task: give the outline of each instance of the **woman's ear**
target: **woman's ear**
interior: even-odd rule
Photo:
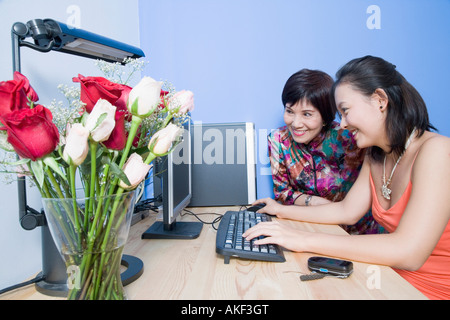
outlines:
[[[383,89],[379,88],[377,89],[376,89],[371,98],[372,98],[372,101],[378,105],[381,111],[385,111],[387,108],[389,100],[387,95],[385,91]]]

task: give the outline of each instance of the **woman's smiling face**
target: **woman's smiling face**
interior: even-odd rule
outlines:
[[[384,129],[385,115],[385,111],[387,107],[387,100],[383,100],[376,92],[370,98],[356,90],[349,84],[344,83],[337,86],[335,93],[335,99],[337,108],[341,116],[341,127],[352,132],[359,148],[365,148],[373,146],[378,146],[383,148],[385,143],[384,137],[385,127]]]
[[[308,144],[310,142],[319,134],[323,126],[323,120],[319,110],[310,103],[304,99],[302,99],[293,105],[289,104],[285,105],[284,120],[294,140],[298,143]]]

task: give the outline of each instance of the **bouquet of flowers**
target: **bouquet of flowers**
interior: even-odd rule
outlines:
[[[26,77],[15,71],[13,80],[0,82],[0,147],[6,151],[17,154],[16,161],[11,161],[6,164],[21,169],[17,172],[31,178],[40,191],[43,200],[52,199],[68,200],[59,206],[43,202],[47,220],[58,220],[60,227],[59,235],[65,239],[59,249],[67,253],[66,262],[68,266],[76,265],[77,285],[70,289],[69,298],[102,299],[123,298],[117,278],[117,270],[107,270],[114,260],[120,262],[122,244],[110,238],[128,210],[119,208],[127,201],[118,196],[128,194],[144,180],[154,159],[169,154],[181,139],[183,121],[189,121],[188,112],[193,109],[193,94],[189,91],[176,92],[163,90],[163,83],[145,76],[134,88],[99,77],[76,76],[73,81],[80,84],[80,102],[63,114],[68,116],[55,124],[52,112],[48,108],[38,104],[38,96]],[[75,200],[81,189],[84,196],[82,205]],[[116,253],[103,253],[108,247],[121,249]],[[46,210],[55,212],[50,216]],[[68,215],[64,219],[63,212]]]

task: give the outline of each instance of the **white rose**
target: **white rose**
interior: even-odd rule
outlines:
[[[77,166],[81,164],[85,159],[89,151],[88,139],[89,135],[89,130],[80,123],[76,123],[72,125],[66,138],[66,142],[63,153],[63,157],[66,162],[70,164],[69,159],[70,158],[73,164]]]
[[[92,139],[97,142],[107,141],[111,133],[115,126],[115,117],[116,107],[112,105],[108,101],[103,99],[99,99],[94,107],[92,111],[89,115],[86,122],[85,127],[90,131]]]
[[[145,77],[130,91],[127,106],[128,110],[134,115],[141,117],[146,117],[152,114],[161,102],[160,93],[161,95],[161,89],[163,82],[154,80],[150,77]]]

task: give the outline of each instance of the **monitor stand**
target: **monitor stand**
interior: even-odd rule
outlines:
[[[166,224],[162,221],[157,221],[145,232],[141,236],[142,239],[195,239],[200,235],[203,224],[200,222],[174,222],[171,224]]]

